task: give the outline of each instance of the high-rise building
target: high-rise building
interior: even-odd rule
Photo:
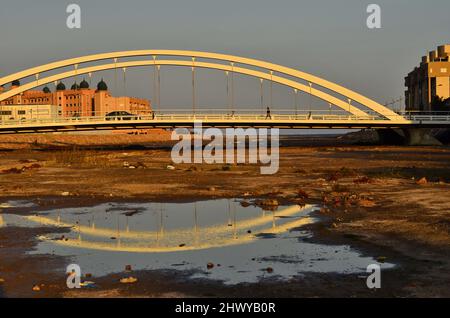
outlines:
[[[405,93],[406,111],[433,111],[450,110],[450,63],[449,59],[450,53],[450,45],[442,45],[437,48],[437,50],[429,52],[427,56],[422,57],[420,65],[413,70],[405,79],[405,85],[407,89]]]

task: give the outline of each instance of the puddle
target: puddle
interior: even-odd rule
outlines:
[[[36,249],[32,254],[52,254],[71,257],[72,262],[80,265],[84,273],[92,273],[95,277],[115,272],[122,272],[127,264],[136,269],[189,271],[191,278],[206,278],[222,281],[226,284],[253,283],[265,278],[284,280],[314,272],[347,273],[365,273],[368,265],[377,263],[374,258],[361,256],[359,252],[344,245],[337,246],[308,243],[303,240],[311,236],[310,232],[302,230],[302,226],[319,221],[310,215],[318,208],[312,205],[300,206],[280,206],[274,211],[265,211],[259,207],[243,205],[239,201],[226,199],[189,203],[109,203],[88,207],[70,208],[44,211],[34,215],[24,216],[5,214],[0,219],[0,226],[19,226],[28,227],[41,226],[70,227],[70,233],[41,236]],[[383,268],[392,268],[393,264],[378,264]],[[207,269],[208,262],[214,264],[213,269]]]
[[[6,202],[0,203],[0,209],[13,208],[27,208],[33,207],[37,206],[33,203],[29,201],[23,200],[11,200]]]

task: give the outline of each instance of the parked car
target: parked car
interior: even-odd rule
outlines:
[[[140,119],[140,116],[132,114],[126,111],[115,111],[107,114],[105,119],[108,120],[136,120]]]

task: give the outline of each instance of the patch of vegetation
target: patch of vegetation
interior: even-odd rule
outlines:
[[[114,164],[112,164],[110,156],[97,152],[99,151],[85,150],[81,150],[77,148],[71,148],[52,152],[51,161],[61,165],[67,166],[92,167],[97,167],[101,168],[106,167],[110,167]]]
[[[372,178],[390,178],[411,179],[420,180],[421,178],[425,178],[432,182],[450,182],[450,169],[438,168],[429,168],[407,167],[392,167],[388,168],[380,168],[364,171],[368,176]]]

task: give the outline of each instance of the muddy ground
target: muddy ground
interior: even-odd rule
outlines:
[[[65,206],[75,206],[122,200],[185,201],[216,198],[273,198],[280,202],[324,204],[319,214],[323,221],[310,227],[315,236],[311,240],[316,242],[349,244],[362,252],[399,265],[395,269],[383,272],[382,289],[375,291],[368,290],[364,279],[357,275],[312,274],[282,283],[272,280],[251,284],[228,286],[209,281],[191,281],[186,279],[187,273],[144,271],[132,273],[139,281],[131,286],[118,283],[123,273],[91,278],[101,287],[93,290],[68,290],[65,285],[64,268],[68,261],[62,257],[30,255],[24,254],[36,244],[35,236],[56,230],[43,228],[31,229],[0,227],[0,295],[4,297],[108,297],[135,296],[169,297],[190,296],[247,297],[252,296],[267,297],[450,297],[450,147],[352,146],[338,138],[293,139],[284,140],[280,152],[280,170],[275,176],[260,175],[258,165],[199,165],[189,164],[175,165],[175,170],[166,169],[171,164],[170,147],[163,137],[127,136],[96,137],[64,136],[33,137],[35,136],[0,137],[0,202],[15,198],[30,198],[42,208]],[[40,291],[32,291],[34,285],[40,285]],[[14,213],[32,213],[25,209]]]

